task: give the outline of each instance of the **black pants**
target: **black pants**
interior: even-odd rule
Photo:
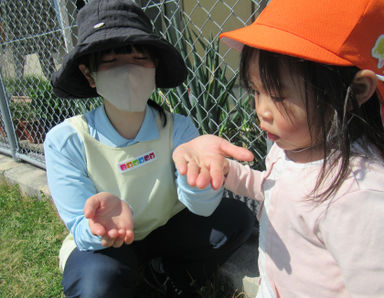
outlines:
[[[216,271],[218,267],[226,261],[230,255],[248,239],[254,225],[255,216],[243,202],[236,200],[223,198],[222,202],[211,216],[207,217],[198,216],[185,209],[169,220],[167,224],[155,230],[144,239],[118,248],[109,248],[104,250],[84,252],[75,249],[68,258],[63,275],[63,282],[64,292],[67,297],[133,297],[136,286],[141,278],[140,269],[144,263],[154,258],[161,257],[163,261],[165,271],[178,284],[187,284],[193,279],[198,283],[203,284],[209,276]]]

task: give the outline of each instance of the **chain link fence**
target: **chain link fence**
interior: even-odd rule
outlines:
[[[190,116],[202,134],[209,133],[221,136],[236,144],[249,148],[255,155],[254,168],[262,168],[266,150],[266,143],[261,131],[258,127],[250,96],[239,87],[238,76],[239,54],[219,42],[219,34],[251,23],[265,6],[268,0],[136,0],[153,22],[155,30],[179,49],[186,62],[189,74],[187,80],[177,88],[164,90],[158,89],[151,97],[169,111]],[[70,116],[86,112],[103,102],[98,98],[69,100],[57,98],[52,92],[49,80],[51,73],[60,66],[62,56],[74,47],[77,35],[76,16],[78,11],[87,1],[81,0],[0,0],[0,105],[1,109],[0,132],[0,151],[44,168],[44,155],[42,143],[48,130]]]

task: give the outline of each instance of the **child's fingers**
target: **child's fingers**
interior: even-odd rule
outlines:
[[[227,141],[223,141],[220,147],[226,157],[231,157],[237,160],[242,161],[252,161],[254,158],[252,152],[245,148],[234,145]]]
[[[210,168],[210,172],[211,182],[210,180],[213,189],[217,190],[218,189],[223,185],[224,181],[224,172],[223,168],[224,164],[226,161],[225,159],[218,159],[214,161],[216,162],[212,162]]]
[[[198,189],[203,189],[210,185],[211,178],[210,173],[208,169],[205,167],[201,167],[200,170],[200,172],[196,180],[196,187],[200,188]]]
[[[188,164],[185,158],[178,155],[174,155],[173,158],[176,168],[181,175],[185,175],[187,172]]]
[[[192,186],[196,186],[196,180],[200,172],[200,168],[194,160],[192,160],[188,162],[187,169],[187,180],[188,184]]]

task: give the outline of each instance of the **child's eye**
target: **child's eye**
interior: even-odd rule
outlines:
[[[249,83],[248,86],[248,91],[250,94],[254,94],[257,93],[258,95],[259,91],[256,89],[258,88],[255,88],[253,84]]]
[[[248,89],[248,93],[254,97],[257,97],[260,93],[258,90],[251,87]]]
[[[260,91],[258,90],[251,90],[253,91],[249,94],[251,94],[254,101],[258,101],[260,95]]]
[[[271,95],[272,100],[276,102],[280,102],[284,101],[285,97],[281,96],[275,96]]]

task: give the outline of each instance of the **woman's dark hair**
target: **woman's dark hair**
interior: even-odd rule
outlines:
[[[113,51],[118,54],[127,54],[131,53],[134,49],[139,52],[148,54],[153,62],[156,64],[157,58],[155,51],[152,47],[144,45],[132,45],[128,44],[118,48],[92,53],[88,55],[81,57],[78,64],[83,64],[92,72],[96,72],[101,62],[102,56],[109,53]],[[149,98],[148,105],[154,108],[159,114],[162,121],[163,128],[167,123],[167,117],[165,112],[163,108],[157,103]]]
[[[350,158],[358,153],[351,151],[351,143],[357,140],[369,158],[369,145],[374,145],[384,158],[384,129],[380,115],[380,103],[376,93],[367,101],[359,106],[355,96],[358,86],[352,84],[353,79],[359,69],[355,67],[346,67],[323,64],[244,46],[240,64],[240,79],[244,86],[249,90],[249,67],[251,59],[256,58],[258,53],[260,77],[265,90],[271,94],[283,95],[282,89],[281,66],[286,65],[291,74],[296,74],[304,79],[304,87],[308,126],[311,133],[312,145],[321,144],[324,155],[323,166],[316,184],[311,195],[317,200],[324,201],[331,197],[340,187],[350,172]],[[323,191],[317,192],[323,184],[325,180],[332,179],[330,185]],[[317,127],[319,132],[315,136],[312,127]]]

